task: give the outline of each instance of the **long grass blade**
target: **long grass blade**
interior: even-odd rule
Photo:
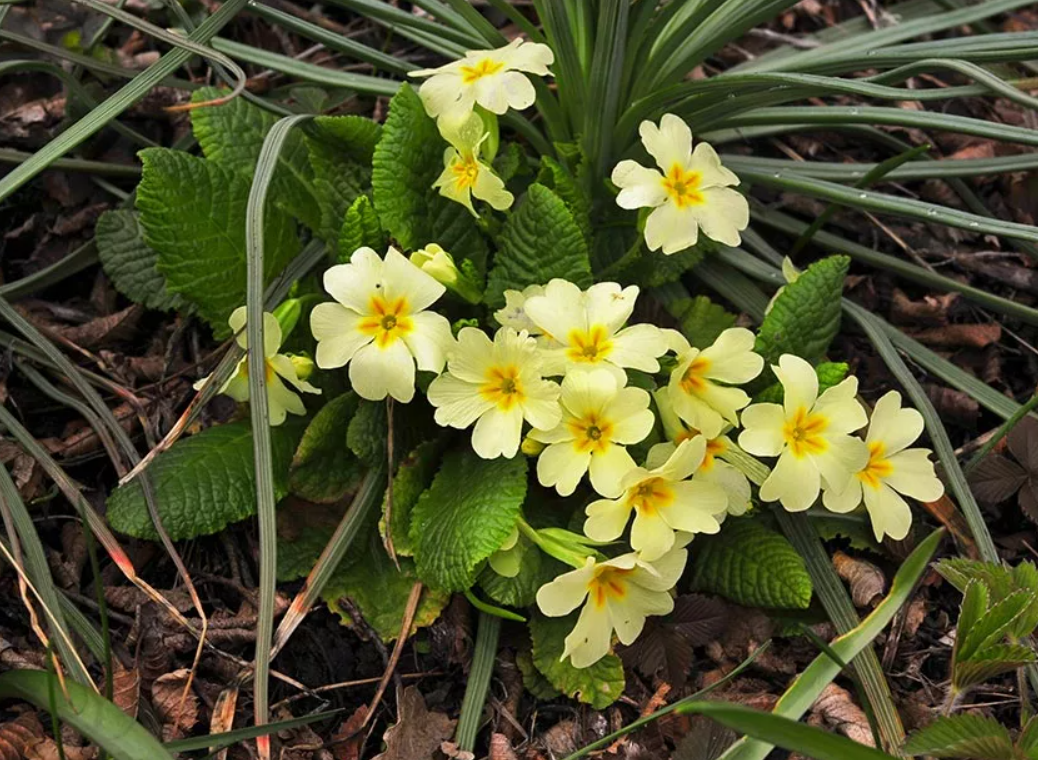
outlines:
[[[482,720],[486,700],[496,657],[501,624],[501,618],[487,613],[480,613],[471,666],[461,707],[456,737],[459,748],[464,751],[473,752],[479,727]]]
[[[910,161],[894,169],[885,176],[891,181],[904,181],[974,177],[1007,173],[1033,171],[1038,168],[1038,152],[981,159],[951,159]],[[763,157],[755,157],[749,161],[758,169],[774,173],[791,172],[814,178],[835,182],[855,182],[879,165],[874,163],[846,163],[811,161],[801,161]],[[747,157],[734,154],[721,153],[722,162],[738,173],[737,167],[747,162]]]

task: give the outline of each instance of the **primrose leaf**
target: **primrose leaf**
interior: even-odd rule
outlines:
[[[354,393],[347,392],[331,400],[315,415],[306,429],[293,458],[290,473],[290,486],[293,493],[311,502],[328,503],[340,500],[358,483],[363,474],[365,467],[346,445],[348,427],[357,409],[359,401]]]
[[[591,285],[592,279],[587,244],[571,213],[559,196],[542,184],[533,184],[528,189],[526,195],[506,221],[498,237],[498,249],[488,281],[486,300],[492,306],[504,305],[503,291],[507,289],[521,290],[528,285],[546,283],[555,277],[567,279],[583,288]]]
[[[255,514],[256,494],[252,432],[248,420],[208,428],[192,437],[182,439],[158,456],[149,470],[162,523],[172,540],[181,540],[217,533],[231,523],[243,520]],[[115,531],[139,538],[158,540],[158,535],[151,522],[139,478],[115,489],[108,499],[108,518]],[[301,432],[301,424],[289,420],[283,425],[271,428],[275,498],[280,499],[287,493],[289,465]]]
[[[432,481],[440,458],[440,447],[436,441],[426,441],[420,445],[401,461],[393,480],[392,503],[390,514],[394,551],[401,556],[413,556],[414,550],[410,537],[411,513],[419,498]],[[389,493],[388,489],[383,501],[380,529],[384,536],[385,530],[385,515],[388,507]]]
[[[191,113],[192,131],[208,160],[251,181],[266,135],[279,118],[239,96],[223,104],[193,109]],[[314,175],[309,163],[306,143],[300,130],[296,129],[290,132],[278,158],[278,166],[272,179],[269,197],[279,206],[314,231],[318,231],[321,220],[318,198],[314,192]],[[194,103],[215,99],[229,92],[225,89],[207,87],[196,91],[191,99]]]
[[[652,292],[672,317],[678,321],[680,330],[693,347],[702,349],[711,345],[724,330],[734,326],[737,316],[712,301],[709,297],[702,295],[691,297],[684,285],[673,281],[657,288]]]
[[[697,536],[693,560],[693,587],[698,590],[718,594],[738,603],[748,606],[793,609],[805,609],[810,603],[813,587],[802,558],[783,536],[752,519],[730,519],[718,536]]]
[[[591,213],[591,202],[587,194],[576,178],[562,164],[547,156],[541,156],[541,168],[538,174],[537,182],[553,190],[562,200],[570,211],[585,240],[589,245],[592,238]]]
[[[157,269],[158,254],[145,243],[137,212],[129,209],[118,209],[104,212],[96,222],[95,239],[101,264],[117,289],[128,298],[151,309],[168,310],[183,308],[184,303],[180,296],[167,292],[165,277]]]
[[[384,229],[408,252],[435,242],[451,253],[457,262],[469,258],[480,272],[484,271],[487,252],[486,243],[474,219],[465,207],[440,195],[431,186],[443,170],[443,152],[447,146],[414,90],[406,82],[392,98],[388,115],[372,159],[373,201]]]
[[[532,642],[532,662],[551,686],[569,697],[590,705],[595,709],[603,709],[617,700],[623,693],[625,682],[622,662],[615,654],[609,654],[587,668],[575,668],[568,659],[561,661],[565,639],[576,623],[578,612],[565,617],[551,618],[536,613],[530,618],[529,625]]]
[[[168,290],[179,294],[197,306],[200,315],[207,320],[218,337],[229,336],[227,320],[232,311],[245,302],[246,276],[245,216],[249,189],[249,181],[209,161],[184,152],[150,147],[140,152],[143,168],[136,199],[145,240],[158,254],[157,268],[166,277]],[[298,254],[299,242],[292,220],[276,208],[268,208],[265,220],[265,282],[272,280]]]
[[[430,488],[423,493],[412,510],[410,531],[419,577],[429,585],[447,591],[464,591],[472,586],[479,564],[500,548],[515,527],[526,492],[526,459],[521,456],[509,459],[484,460],[467,448],[447,454]]]
[[[941,758],[983,758],[987,760],[1017,760],[1012,741],[1007,729],[994,719],[977,715],[959,715],[938,717],[934,722],[910,736],[902,749],[909,755],[923,755]]]
[[[699,241],[693,246],[671,255],[648,251],[642,238],[639,237],[635,244],[638,248],[631,262],[620,271],[619,277],[622,281],[634,283],[644,287],[657,287],[679,280],[684,273],[698,264],[709,254],[718,250],[721,246],[705,236],[700,236]]]
[[[848,256],[831,256],[812,264],[793,282],[785,286],[775,299],[760,328],[755,348],[769,363],[776,362],[782,354],[789,353],[799,356],[814,364],[821,360],[839,329],[841,313],[841,296],[850,261]]]
[[[338,241],[338,263],[348,263],[356,249],[367,246],[377,251],[385,250],[388,243],[386,235],[380,224],[378,216],[368,196],[363,195],[356,198],[346,211]]]
[[[533,604],[538,589],[566,570],[563,565],[543,553],[524,536],[520,535],[518,545],[522,553],[518,574],[513,577],[500,576],[489,564],[478,577],[480,585],[490,598],[498,604],[515,607],[527,607]]]

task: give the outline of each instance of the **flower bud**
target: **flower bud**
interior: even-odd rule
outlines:
[[[450,290],[471,303],[476,304],[480,303],[482,299],[482,291],[475,282],[457,267],[451,254],[435,243],[430,243],[424,248],[413,252],[410,257],[410,262],[424,271]]]
[[[526,437],[521,444],[521,450],[524,455],[532,457],[538,456],[547,445],[528,437]]]
[[[290,355],[289,357],[295,371],[298,379],[303,380],[307,380],[313,372],[315,365],[312,359],[303,355]]]

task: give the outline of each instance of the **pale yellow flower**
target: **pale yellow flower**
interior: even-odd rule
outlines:
[[[742,389],[731,386],[749,382],[760,374],[764,363],[762,356],[753,352],[755,338],[752,332],[744,328],[731,328],[724,331],[711,346],[702,350],[690,347],[678,355],[678,364],[671,374],[668,389],[669,400],[678,416],[709,439],[717,438],[726,422],[733,425],[738,424],[738,411],[749,403],[750,398]]]
[[[562,413],[558,401],[560,390],[558,384],[542,379],[541,360],[535,339],[511,328],[499,328],[492,342],[479,328],[465,327],[459,333],[457,343],[448,353],[447,371],[430,384],[427,395],[430,403],[436,407],[435,420],[439,425],[464,429],[475,423],[471,444],[478,455],[488,459],[500,456],[513,457],[518,452],[524,418],[535,427],[551,429],[559,423]]]
[[[543,295],[546,287],[542,285],[530,285],[520,291],[510,289],[504,291],[505,306],[494,313],[495,319],[503,326],[511,327],[517,330],[525,330],[531,335],[537,336],[543,333],[526,313],[525,308],[526,301],[535,296]]]
[[[533,429],[529,437],[548,445],[538,457],[537,470],[539,482],[546,487],[555,487],[560,495],[567,496],[573,493],[585,472],[589,472],[592,486],[601,496],[616,497],[622,492],[620,481],[623,474],[636,465],[624,446],[640,442],[648,435],[654,425],[654,417],[649,407],[649,393],[639,388],[622,387],[614,374],[606,370],[597,369],[590,372],[573,371],[565,376],[561,388],[562,421],[553,429]]]
[[[337,303],[323,303],[314,308],[311,315],[311,329],[317,341],[316,360],[319,367],[326,369],[349,365],[349,376],[354,390],[364,399],[381,400],[388,395],[401,402],[408,403],[414,396],[415,368],[438,373],[443,367],[447,348],[453,343],[449,323],[442,315],[426,310],[444,294],[444,286],[412,264],[394,248],[390,247],[384,261],[371,248],[363,247],[355,251],[349,264],[333,266],[324,273],[324,287]]]
[[[630,538],[631,547],[646,561],[654,561],[673,549],[676,531],[715,534],[721,529],[716,515],[726,512],[728,498],[719,486],[702,481],[688,480],[703,463],[706,453],[706,439],[701,435],[681,443],[667,459],[654,468],[634,467],[621,478],[622,495],[616,499],[602,499],[591,503],[586,509],[585,534],[596,541],[613,541],[621,536],[633,512],[634,518]]]
[[[616,201],[624,209],[653,208],[645,224],[645,239],[650,250],[662,250],[664,254],[673,254],[696,244],[700,228],[709,238],[730,246],[740,245],[740,232],[747,227],[749,219],[748,203],[744,196],[729,187],[740,184],[738,177],[722,165],[715,151],[709,144],[700,142],[692,151],[692,134],[686,123],[674,114],[665,114],[658,127],[650,121],[643,121],[639,128],[643,145],[656,161],[659,170],[645,167],[632,160],[623,160],[613,169],[612,182],[621,189]]]
[[[491,167],[480,160],[481,146],[489,135],[485,132],[482,119],[474,113],[459,125],[445,125],[441,131],[442,135],[452,145],[444,153],[444,170],[432,186],[439,189],[440,194],[465,206],[474,216],[478,216],[472,201],[473,197],[486,202],[499,211],[512,206],[515,197],[505,189],[504,182],[496,175]]]
[[[510,578],[516,577],[521,569],[523,554],[526,548],[520,541],[520,535],[517,527],[514,527],[510,535],[494,554],[488,558],[488,564],[495,573],[503,577]]]
[[[785,390],[783,404],[764,403],[751,405],[741,413],[743,429],[738,444],[750,454],[779,457],[775,467],[760,488],[760,498],[764,501],[780,501],[787,511],[807,510],[817,498],[822,484],[828,489],[842,491],[856,472],[865,467],[869,456],[868,448],[862,440],[849,434],[866,425],[867,417],[862,405],[856,400],[857,378],[850,377],[819,395],[817,373],[809,363],[798,357],[787,354],[780,357],[778,366],[771,367]]]
[[[545,365],[546,374],[565,374],[574,369],[585,370],[601,368],[611,371],[617,379],[626,382],[624,368],[653,372],[659,371],[658,357],[667,352],[667,340],[660,329],[650,324],[640,324],[624,327],[632,313],[639,291],[637,286],[622,288],[615,282],[599,282],[583,292],[574,283],[561,279],[554,279],[546,286],[543,294],[527,297],[523,305],[525,314],[544,333]]]
[[[563,617],[583,605],[574,629],[566,638],[562,660],[569,658],[573,667],[584,668],[593,664],[609,653],[614,629],[620,642],[626,645],[632,644],[641,632],[647,616],[668,614],[674,608],[670,592],[683,572],[687,559],[687,551],[677,548],[652,563],[642,560],[637,553],[629,553],[604,562],[597,562],[589,556],[585,566],[559,576],[538,590],[536,600],[541,612],[550,617]]]
[[[306,367],[305,362],[298,362],[295,357],[277,353],[283,340],[281,328],[276,316],[266,311],[263,318],[265,373],[269,421],[272,426],[279,426],[285,421],[287,414],[304,415],[306,410],[300,396],[284,385],[285,380],[298,391],[320,395],[321,390],[308,383],[300,371]],[[239,402],[248,401],[250,394],[247,356],[243,356],[239,362],[234,373],[220,389],[220,393],[227,395]],[[229,318],[229,324],[239,346],[247,350],[246,319],[246,306],[236,308]],[[195,390],[200,390],[209,379],[209,375],[194,383]]]
[[[548,68],[554,61],[553,52],[547,45],[527,42],[518,37],[506,46],[493,50],[479,50],[467,51],[464,57],[440,67],[409,72],[410,77],[429,78],[420,86],[419,95],[430,117],[458,122],[466,118],[477,104],[493,114],[502,115],[509,109],[523,110],[535,102],[535,90],[526,73],[543,76],[551,74]]]
[[[929,458],[931,452],[924,448],[908,448],[922,433],[924,426],[922,415],[915,409],[901,407],[901,395],[896,391],[890,391],[875,404],[865,441],[869,455],[866,465],[854,474],[842,491],[828,489],[823,492],[823,503],[831,511],[843,513],[853,510],[863,501],[870,516],[877,542],[886,535],[896,540],[904,539],[908,533],[912,519],[910,507],[901,495],[925,502],[937,501],[944,492],[944,486],[935,474],[934,465]]]

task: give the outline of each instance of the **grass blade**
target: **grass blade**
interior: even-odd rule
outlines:
[[[494,667],[502,618],[486,613],[480,613],[471,666],[461,707],[456,736],[459,749],[469,752],[474,751],[477,734],[482,721],[484,708]]]
[[[1038,151],[1023,154],[981,159],[951,159],[910,161],[894,169],[885,176],[891,181],[904,181],[972,177],[997,174],[1038,170]],[[879,165],[872,163],[848,163],[805,161],[759,157],[753,157],[752,165],[761,170],[772,172],[792,172],[813,178],[836,182],[855,182]],[[734,168],[747,160],[745,156],[722,153],[720,157],[725,165]]]

